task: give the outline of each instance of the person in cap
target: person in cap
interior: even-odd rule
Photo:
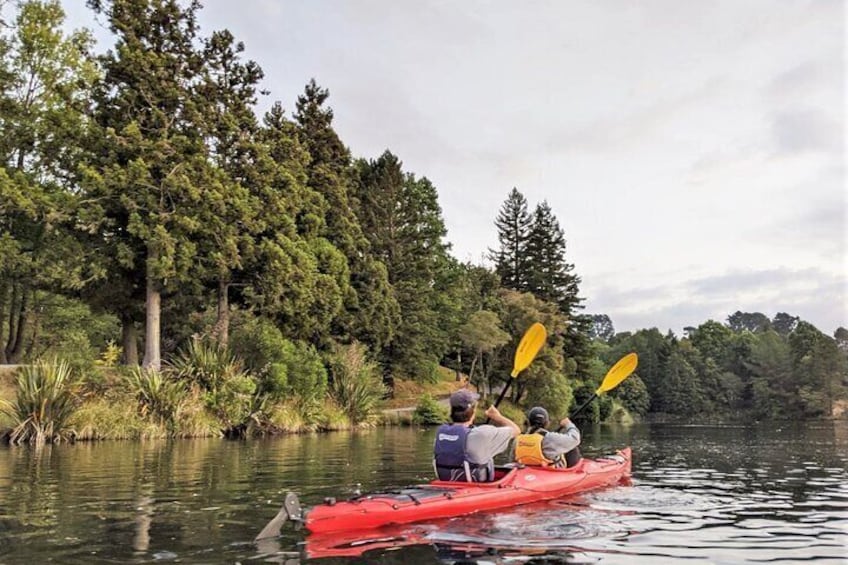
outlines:
[[[538,406],[530,409],[527,414],[528,426],[527,432],[518,436],[516,443],[515,457],[517,462],[525,465],[546,466],[551,466],[559,468],[571,467],[577,464],[581,457],[578,447],[581,440],[581,435],[577,427],[567,417],[561,420],[559,431],[548,431],[550,420],[547,410],[542,407]]]
[[[502,415],[495,406],[489,407],[484,414],[496,425],[473,425],[479,395],[467,389],[459,389],[450,396],[451,423],[439,426],[434,444],[434,468],[439,480],[477,482],[489,482],[494,480],[494,456],[505,451],[509,447],[509,441],[520,434],[519,426]]]

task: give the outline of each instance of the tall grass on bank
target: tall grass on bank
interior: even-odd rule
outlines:
[[[13,427],[9,433],[9,442],[15,444],[32,443],[59,442],[70,437],[71,431],[67,425],[76,407],[76,396],[73,389],[71,366],[65,361],[52,362],[40,360],[33,364],[20,368],[16,379],[17,389],[14,402],[0,402],[0,410],[11,419]]]
[[[378,365],[366,357],[367,348],[363,345],[355,342],[349,345],[337,346],[330,360],[330,370],[332,378],[331,395],[333,399],[347,416],[353,425],[373,425],[378,421],[380,404],[386,393],[386,388],[383,384]]]
[[[163,423],[152,418],[142,417],[136,397],[127,391],[108,392],[105,396],[90,399],[82,404],[75,412],[69,421],[75,432],[75,439],[79,441],[127,439],[146,439],[167,438],[172,434]]]

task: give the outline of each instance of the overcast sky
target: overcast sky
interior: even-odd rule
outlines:
[[[517,187],[533,206],[546,198],[566,233],[568,258],[581,278],[587,313],[608,313],[618,331],[652,327],[676,332],[711,318],[722,322],[735,310],[797,314],[830,335],[839,325],[848,326],[848,209],[846,205],[846,7],[840,0],[604,2],[548,1],[382,1],[206,0],[201,19],[205,32],[227,27],[246,44],[246,55],[262,65],[271,94],[262,101],[262,110],[278,99],[289,111],[310,77],[329,90],[337,131],[355,156],[374,158],[388,148],[403,160],[405,169],[429,178],[436,184],[455,257],[479,263],[497,240],[493,221],[510,188]],[[64,0],[72,25],[93,27],[98,38],[109,38],[79,1]]]

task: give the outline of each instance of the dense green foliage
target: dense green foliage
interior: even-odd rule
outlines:
[[[93,397],[110,398],[116,406],[137,405],[137,418],[127,428],[132,437],[336,428],[373,423],[393,378],[433,381],[441,364],[466,375],[484,396],[492,399],[505,386],[520,337],[533,322],[543,322],[550,333],[545,349],[509,390],[512,407],[544,404],[556,418],[565,415],[596,388],[610,365],[630,350],[641,356],[637,374],[587,411],[586,420],[648,416],[793,418],[829,416],[845,408],[848,331],[840,327],[833,339],[793,314],[732,313],[725,324],[711,320],[686,329],[682,338],[653,329],[617,335],[608,315],[583,315],[577,268],[569,259],[564,229],[546,201],[532,208],[518,189],[512,188],[494,220],[499,247],[490,251],[493,267],[458,263],[451,255],[437,189],[428,178],[404,169],[401,158],[389,150],[374,158],[354,158],[334,129],[328,91],[311,80],[288,116],[281,101],[257,116],[263,69],[243,56],[245,48],[227,29],[204,35],[197,23],[200,3],[174,0],[89,0],[88,4],[114,38],[96,57],[88,31],[67,31],[58,0],[24,0],[0,31],[0,342],[0,363],[31,362],[49,355],[65,359]],[[104,437],[92,422],[114,422],[92,401],[78,420],[86,437]],[[123,365],[145,368],[117,381],[107,371],[119,357]],[[26,437],[60,437],[63,418],[56,428],[32,428]],[[33,391],[27,381],[18,384],[25,397]],[[424,401],[421,414],[436,414]]]
[[[416,406],[413,415],[413,423],[425,426],[440,425],[449,421],[449,411],[447,407],[442,405],[430,395],[424,395],[420,400]]]

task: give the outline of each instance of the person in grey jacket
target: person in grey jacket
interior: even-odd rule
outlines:
[[[437,431],[434,446],[434,467],[437,475],[441,480],[477,482],[489,482],[495,479],[494,457],[508,448],[511,439],[519,435],[521,429],[515,423],[501,414],[495,406],[489,407],[484,414],[496,425],[473,425],[479,395],[467,389],[461,389],[450,395],[451,423],[440,426]]]
[[[581,457],[578,447],[581,441],[581,435],[579,430],[567,417],[560,420],[560,431],[549,431],[550,420],[547,410],[542,407],[538,406],[530,409],[527,414],[528,430],[517,438],[515,457],[517,462],[525,465],[550,466],[559,468],[572,467],[580,461]]]

